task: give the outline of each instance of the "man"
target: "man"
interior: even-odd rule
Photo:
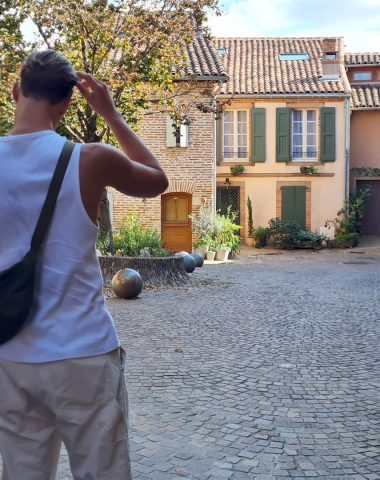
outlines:
[[[55,478],[62,440],[68,451],[71,469],[75,480],[122,480],[131,478],[127,420],[127,395],[123,376],[124,358],[111,317],[104,304],[101,273],[95,251],[98,205],[105,186],[111,186],[129,196],[153,197],[165,191],[168,184],[166,176],[156,159],[127,125],[115,107],[107,86],[89,74],[75,72],[69,62],[57,52],[50,50],[31,54],[23,64],[19,83],[12,88],[17,107],[14,126],[7,136],[0,138],[0,189],[2,201],[0,205],[0,272],[18,262],[30,248],[30,241],[48,189],[56,163],[66,139],[55,133],[56,127],[68,108],[73,89],[77,87],[92,109],[103,117],[120,144],[122,151],[105,144],[75,145],[60,192],[51,226],[41,254],[38,279],[37,306],[30,323],[10,341],[0,346],[0,450],[3,460],[3,480],[49,480]]]

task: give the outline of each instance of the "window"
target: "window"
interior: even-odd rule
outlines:
[[[279,59],[285,61],[305,60],[309,60],[309,55],[306,53],[280,53],[279,55]]]
[[[355,72],[354,75],[354,80],[372,80],[372,72]]]
[[[190,145],[189,136],[189,122],[185,120],[180,126],[181,127],[176,127],[172,119],[167,114],[166,121],[166,147],[187,147]]]
[[[237,110],[235,111],[225,111],[223,115],[223,158],[231,160],[240,160],[248,159],[248,110]]]
[[[217,49],[218,54],[222,56],[227,54],[228,53],[228,49],[226,47],[222,47]]]
[[[297,161],[313,161],[317,159],[317,110],[292,110],[292,160]]]
[[[337,54],[335,53],[325,53],[323,58],[325,59],[323,60],[328,60],[330,61],[337,60]]]

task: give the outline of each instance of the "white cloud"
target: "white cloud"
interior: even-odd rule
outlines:
[[[346,51],[380,51],[380,0],[321,0],[308,4],[303,0],[233,0],[223,9],[226,13],[219,17],[209,17],[209,25],[214,36],[296,36],[341,36],[345,38]]]

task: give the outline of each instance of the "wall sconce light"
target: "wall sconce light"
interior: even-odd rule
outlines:
[[[226,187],[227,190],[228,188],[231,184],[231,182],[229,178],[225,178],[224,184]]]

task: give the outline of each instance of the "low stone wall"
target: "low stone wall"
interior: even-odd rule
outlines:
[[[184,262],[182,257],[118,257],[100,256],[99,260],[102,271],[105,284],[110,284],[115,273],[120,270],[126,268],[131,268],[139,272],[143,280],[145,286],[149,287],[170,286],[178,286],[190,284],[191,279],[190,275],[186,272]]]

